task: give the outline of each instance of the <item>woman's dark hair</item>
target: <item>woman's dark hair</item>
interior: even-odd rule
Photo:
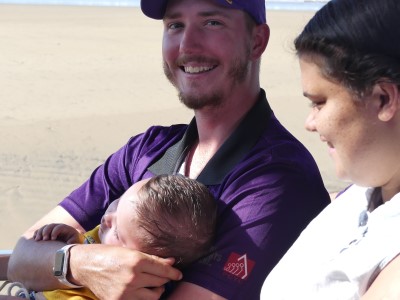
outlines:
[[[138,200],[135,204],[138,226],[143,229],[141,251],[162,257],[176,257],[175,266],[181,268],[210,253],[210,249],[214,239],[217,219],[217,205],[214,198],[206,186],[196,181],[180,175],[160,175],[152,178],[142,186],[138,193]]]
[[[394,83],[400,87],[400,0],[332,0],[322,7],[308,23],[301,34],[296,38],[294,43],[296,51],[299,57],[308,56],[314,59],[325,77],[341,84],[360,97],[371,92],[373,85],[380,81],[386,81]]]

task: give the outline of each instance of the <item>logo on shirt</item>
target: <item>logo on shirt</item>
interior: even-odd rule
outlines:
[[[210,251],[211,253],[211,254],[205,257],[198,261],[201,263],[201,264],[209,266],[209,267],[213,265],[213,264],[221,261],[223,256],[219,253],[216,251],[215,247],[212,247]]]
[[[247,258],[247,254],[241,255],[238,254],[234,252],[232,252],[224,266],[224,271],[234,276],[239,279],[246,280],[250,274],[255,264],[255,262],[254,261]]]

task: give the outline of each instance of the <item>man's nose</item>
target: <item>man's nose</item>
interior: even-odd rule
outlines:
[[[192,54],[198,52],[202,49],[202,46],[201,41],[203,40],[202,35],[203,37],[202,30],[196,26],[192,25],[187,25],[184,30],[184,32],[181,39],[180,46],[180,52],[184,54]]]

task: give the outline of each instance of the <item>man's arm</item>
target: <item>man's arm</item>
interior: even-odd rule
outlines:
[[[0,280],[5,280],[7,279],[7,275],[8,263],[10,256],[10,254],[0,254]]]
[[[68,278],[72,283],[86,286],[101,299],[158,299],[163,291],[162,285],[171,280],[178,280],[182,277],[179,271],[171,267],[173,260],[169,259],[163,259],[120,247],[115,247],[97,244],[99,245],[77,245],[71,248],[70,255]],[[56,207],[26,232],[18,242],[9,263],[8,275],[11,280],[20,281],[28,288],[39,291],[60,288],[64,288],[52,274],[53,263],[56,251],[66,244],[58,241],[35,242],[32,238],[34,231],[47,223],[58,222],[65,223],[79,230],[83,231],[80,225],[62,207]]]
[[[396,300],[400,299],[400,255],[395,258],[383,269],[375,280],[361,299],[364,300]]]
[[[70,225],[78,230],[83,231],[83,229],[68,212],[58,205],[23,234],[19,240],[10,259],[8,269],[8,279],[21,282],[27,287],[36,290],[53,289],[63,287],[53,275],[52,270],[56,251],[65,245],[65,243],[58,241],[35,242],[32,238],[36,230],[45,225],[57,221]]]

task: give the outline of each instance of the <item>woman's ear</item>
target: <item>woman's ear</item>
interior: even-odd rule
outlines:
[[[380,102],[378,117],[381,121],[390,121],[396,114],[400,108],[400,94],[398,85],[388,82],[378,82],[374,88],[373,93],[375,96],[379,97],[379,104]]]
[[[259,59],[265,50],[268,44],[270,33],[269,26],[266,24],[261,24],[259,25],[258,25],[254,28],[253,37],[252,53],[251,56],[254,60]]]

